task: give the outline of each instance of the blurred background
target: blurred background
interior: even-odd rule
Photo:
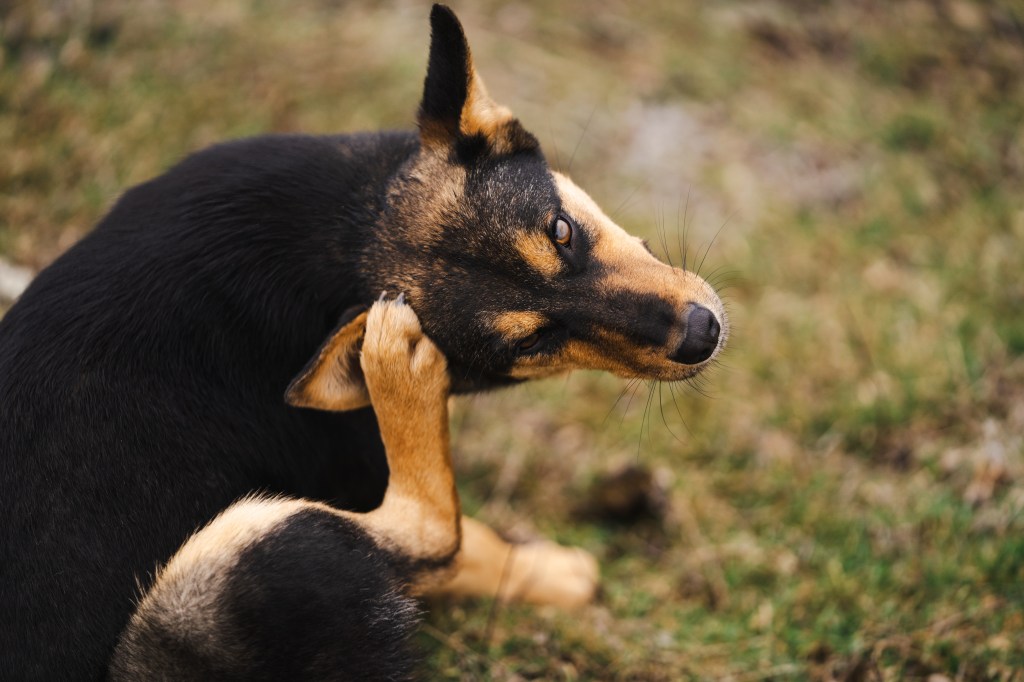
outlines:
[[[584,546],[602,560],[604,585],[600,601],[575,615],[481,601],[430,603],[421,638],[429,679],[500,680],[1024,679],[1024,55],[1024,5],[1014,0],[701,2],[691,1],[452,2],[490,90],[540,138],[552,165],[568,171],[614,218],[677,264],[683,258],[722,289],[734,326],[724,360],[695,385],[632,384],[589,372],[461,401],[453,416],[454,446],[465,508],[514,539],[550,538]],[[86,232],[127,187],[158,174],[187,153],[220,140],[273,131],[331,132],[413,126],[428,46],[428,3],[240,0],[6,0],[0,14],[0,313],[30,277]]]

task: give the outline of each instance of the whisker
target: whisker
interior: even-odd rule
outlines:
[[[679,242],[679,247],[682,263],[682,270],[687,271],[687,240],[688,226],[687,222],[690,197],[692,190],[692,185],[687,190],[686,201],[683,212],[682,237],[680,238],[679,226],[677,218],[677,242]]]
[[[618,206],[618,207],[608,215],[614,220],[616,220],[622,210],[626,208],[630,201],[640,189],[641,185],[637,185]]]
[[[670,382],[668,385],[673,400],[673,404],[679,417],[681,422],[692,439],[694,436],[687,423],[679,407],[676,393],[675,395],[674,386],[675,382]]]
[[[684,380],[684,383],[691,389],[703,397],[707,399],[711,399],[711,396],[706,392],[701,384],[697,380],[696,382],[697,377],[691,377]]]
[[[682,253],[680,233],[680,223],[682,207],[682,198],[677,199],[676,216],[676,238],[677,254],[682,262]],[[685,270],[685,262],[683,262],[681,267]]]
[[[602,422],[602,428],[610,416],[625,394],[639,379],[635,378],[629,380],[624,387],[605,416]]]
[[[663,423],[667,431],[671,434],[674,439],[682,445],[686,445],[675,433],[669,425],[665,416],[662,386],[663,386],[663,382],[658,382],[659,409]]]
[[[665,216],[663,210],[659,208],[655,213],[655,223],[657,235],[663,252],[670,266],[674,267],[667,239],[667,232]]]
[[[641,380],[639,378],[633,381],[633,390],[631,391],[629,400],[627,402],[626,407],[620,420],[620,427],[624,420],[626,414],[628,414],[631,404],[635,396]]]
[[[728,215],[709,243],[700,262],[696,270],[698,274],[707,256],[718,237],[736,212],[734,211]]]
[[[700,386],[704,396],[710,400],[715,400],[714,386],[710,380],[708,373],[713,370],[714,366],[713,361],[706,371],[697,377],[699,386]]]
[[[648,433],[648,438],[650,438],[650,428],[649,415],[654,393],[655,381],[649,382],[650,388],[648,398],[645,407],[638,439],[637,448],[637,460],[639,462],[645,423],[647,423]]]
[[[555,135],[551,124],[550,115],[547,120],[547,124],[549,136],[552,142],[552,146],[554,150],[555,160],[555,167],[561,171],[562,166],[560,160],[559,152]]]
[[[597,108],[598,104],[595,102],[582,131],[571,156],[567,170],[567,174],[571,172],[572,166],[577,152],[588,130]]]
[[[745,279],[739,270],[725,270],[718,273],[717,277],[712,277],[706,278],[709,284],[716,289],[725,289],[733,287],[745,281]]]

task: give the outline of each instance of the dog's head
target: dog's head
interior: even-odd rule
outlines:
[[[468,391],[585,368],[606,370],[621,376],[673,381],[695,376],[722,350],[729,331],[724,307],[713,289],[695,273],[670,267],[653,256],[643,241],[621,230],[572,180],[550,169],[535,139],[507,109],[493,102],[475,71],[463,29],[450,9],[436,4],[431,14],[432,36],[428,69],[419,115],[420,149],[393,179],[373,244],[362,256],[371,292],[404,293],[428,335],[448,357],[453,390]],[[291,403],[317,407],[316,372],[348,381],[352,392],[343,405],[365,404],[354,360],[361,318],[356,318],[333,336],[288,393]]]

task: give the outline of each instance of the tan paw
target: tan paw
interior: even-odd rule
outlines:
[[[543,541],[514,546],[505,586],[501,595],[503,599],[521,601],[541,605],[550,605],[565,609],[578,608],[593,600],[599,584],[599,568],[597,560],[589,552],[577,547],[566,547],[550,542]]]
[[[417,403],[433,405],[443,403],[447,399],[448,381],[445,358],[429,338],[423,334],[419,321],[412,308],[404,303],[404,296],[394,300],[378,300],[370,309],[367,316],[365,334],[360,357],[360,361],[374,408],[390,405],[404,406],[412,410]]]

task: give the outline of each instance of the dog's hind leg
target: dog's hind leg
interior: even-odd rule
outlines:
[[[367,515],[387,528],[399,528],[408,553],[424,555],[431,543],[436,544],[442,561],[435,566],[446,565],[448,548],[435,538],[450,539],[449,521],[458,508],[448,457],[447,413],[436,389],[424,393],[419,381],[378,370],[376,374],[399,383],[390,388],[391,399],[372,398],[388,451],[400,447],[411,454],[401,461],[409,466],[409,472],[392,470],[384,506]],[[487,526],[464,516],[461,522],[462,543],[453,566],[446,571],[424,571],[418,578],[415,592],[437,592],[548,604],[565,608],[583,605],[594,596],[598,583],[597,561],[585,551],[545,542],[517,545],[508,544]],[[383,345],[379,332],[370,333],[367,312],[346,317],[288,389],[286,400],[295,406],[331,410],[355,409],[371,403],[372,377],[362,372],[373,369],[373,361],[367,357],[367,348]],[[431,365],[443,366],[443,358],[430,343]],[[413,504],[405,509],[400,501],[408,495],[400,490],[412,491]],[[421,516],[423,528],[410,521]],[[378,384],[376,392],[381,395],[384,388]],[[400,438],[409,444],[398,446]],[[420,338],[417,324],[414,336]],[[401,381],[411,382],[403,388]]]
[[[443,356],[421,332],[417,318],[406,305],[396,302],[379,302],[369,311],[360,363],[378,419],[390,469],[390,483],[380,508],[363,515],[340,511],[321,503],[294,499],[254,497],[237,502],[189,540],[163,568],[141,600],[117,646],[110,667],[111,679],[408,680],[415,662],[405,645],[415,626],[417,609],[410,596],[448,580],[459,544],[459,511],[449,459],[447,411],[448,381]]]
[[[457,574],[446,582],[443,572],[425,573],[417,590],[468,596],[480,596],[553,605],[565,608],[580,606],[594,597],[598,583],[597,561],[585,551],[545,542],[517,545],[508,544],[486,525],[464,516],[461,522],[462,545],[456,560]],[[360,342],[366,334],[367,343],[380,343],[371,339],[367,330],[367,313],[352,313],[346,317],[288,389],[285,400],[296,406],[330,410],[354,409],[371,403],[370,395],[360,365],[367,365],[365,349],[360,363]],[[440,422],[439,404],[416,394],[415,382],[403,391],[398,385],[393,389],[400,399],[372,401],[379,418],[393,425],[383,431],[422,445],[423,438],[436,440],[426,452],[448,452],[448,430]],[[445,514],[456,508],[457,499],[447,500],[449,465],[440,466],[439,454],[424,458],[410,457],[406,461],[413,465],[414,479],[431,475],[437,488],[428,495],[436,500],[431,509],[432,516],[443,509]],[[414,525],[405,525],[406,541],[410,549],[423,539]],[[424,432],[415,412],[428,406],[432,420]],[[387,494],[396,497],[395,486],[401,484],[403,473],[392,471]],[[396,504],[387,511],[371,512],[383,518],[400,511],[400,505]],[[384,520],[385,527],[395,525]]]
[[[293,679],[328,680],[408,680],[415,662],[406,645],[418,619],[415,603],[403,593],[404,573],[359,525],[322,505],[297,499],[248,498],[234,504],[188,541],[158,574],[155,582],[142,599],[120,639],[110,665],[111,680],[270,680]]]

